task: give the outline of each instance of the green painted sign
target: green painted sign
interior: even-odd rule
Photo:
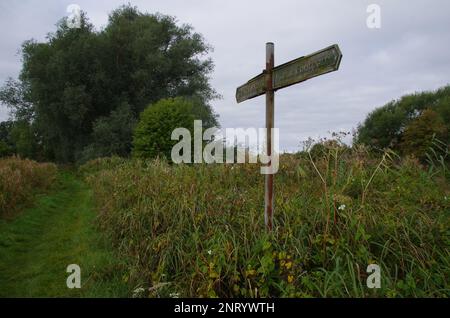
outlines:
[[[338,70],[342,58],[342,54],[337,44],[331,46],[309,55],[301,57],[284,64],[278,66],[273,69],[273,89],[276,90],[299,83],[312,78],[318,76],[334,71]],[[263,73],[250,80],[245,84],[237,88],[236,93],[236,99],[238,103],[261,95],[266,92],[266,74]]]

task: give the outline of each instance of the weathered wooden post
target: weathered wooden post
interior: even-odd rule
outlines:
[[[271,158],[273,151],[273,142],[274,114],[274,100],[273,79],[274,57],[274,44],[270,42],[266,44],[266,119],[266,149],[268,157]],[[271,231],[273,226],[274,190],[274,183],[273,185],[274,176],[273,172],[265,175],[265,224],[268,230]],[[268,162],[268,166],[271,166],[272,162]]]
[[[314,77],[338,70],[342,58],[342,54],[337,44],[333,45],[309,55],[298,58],[278,66],[274,67],[274,43],[266,43],[266,67],[263,73],[251,79],[243,85],[237,88],[236,93],[236,101],[239,103],[244,101],[261,95],[266,93],[266,153],[271,160],[274,149],[273,150],[274,124],[274,92],[279,89],[299,83]],[[274,187],[274,174],[269,172],[265,177],[265,223],[268,230],[271,231],[273,227]],[[272,162],[268,162],[270,169],[273,167]]]

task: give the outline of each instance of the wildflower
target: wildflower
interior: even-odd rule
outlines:
[[[212,250],[209,250],[206,252],[210,255],[212,255]]]
[[[135,298],[140,297],[140,296],[145,290],[144,288],[140,287],[138,288],[137,288],[134,290],[133,291],[132,297]]]
[[[292,283],[294,279],[293,275],[288,275],[288,283]]]
[[[141,287],[137,288],[132,292],[136,293],[140,293],[145,291],[145,289]]]
[[[347,205],[343,204],[339,206],[338,209],[339,210],[345,210],[346,206]]]
[[[170,298],[179,298],[179,293],[171,293],[169,294]]]

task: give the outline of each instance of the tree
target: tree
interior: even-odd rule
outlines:
[[[116,117],[121,105],[129,104],[129,114],[135,121],[146,106],[163,98],[181,96],[199,98],[206,106],[217,95],[209,83],[208,76],[213,68],[213,63],[206,55],[210,49],[200,34],[194,32],[191,26],[185,25],[178,26],[174,18],[159,14],[140,13],[135,7],[123,6],[110,14],[108,23],[104,29],[97,32],[89,22],[86,14],[82,12],[80,28],[70,28],[65,18],[58,22],[56,32],[50,33],[46,42],[26,41],[22,46],[23,66],[18,81],[9,80],[0,92],[0,100],[12,108],[17,119],[24,119],[34,127],[48,158],[63,162],[70,162],[82,157],[91,150],[99,154],[114,152],[123,153],[123,149],[108,149],[110,141],[100,136],[108,130],[122,133],[123,141],[131,139],[131,130],[113,126],[105,122]],[[216,119],[210,107],[205,109],[211,121]]]
[[[31,100],[30,91],[29,87],[26,82],[18,81],[11,78],[8,78],[3,86],[0,90],[0,101],[4,103],[8,107],[11,112],[13,117],[17,120],[21,120],[29,122],[33,121],[34,113],[34,109]]]
[[[187,128],[193,137],[194,127],[194,120],[202,120],[204,128],[208,128],[213,127],[214,122],[208,122],[210,116],[204,116],[208,113],[205,109],[205,105],[200,102],[202,101],[197,99],[175,98],[163,99],[152,105],[150,105],[142,112],[140,120],[134,132],[133,145],[133,157],[146,158],[164,157],[170,161],[172,147],[179,141],[171,140],[172,131],[177,128]]]
[[[14,144],[12,136],[13,122],[11,121],[3,121],[5,122],[0,122],[0,157],[7,156],[8,156],[14,153]]]
[[[132,135],[136,122],[136,121],[128,103],[123,103],[108,116],[99,118],[94,124],[92,136],[92,143],[84,149],[84,150],[79,161],[84,162],[90,159],[101,157],[107,157],[115,155],[124,157],[130,154],[132,145]]]
[[[11,134],[14,145],[15,153],[23,157],[41,159],[39,143],[37,135],[35,129],[35,127],[26,121],[20,120],[22,121],[15,121],[12,129]]]
[[[10,120],[6,121],[0,122],[0,140],[1,140],[12,145],[11,133],[13,126],[13,121]]]
[[[422,115],[428,109],[432,109],[441,120],[448,131],[450,128],[450,85],[433,92],[425,92],[404,96],[397,101],[393,101],[380,108],[376,109],[368,115],[363,124],[359,124],[355,138],[355,143],[362,143],[377,148],[385,148],[389,147],[395,149],[400,150],[406,127]],[[450,141],[448,135],[446,142]],[[409,128],[410,133],[412,128]]]
[[[442,119],[436,112],[430,109],[427,109],[417,118],[410,123],[405,129],[400,147],[403,153],[408,154],[412,154],[416,157],[422,160],[426,159],[426,153],[432,145],[433,139],[436,138],[443,141],[446,137],[447,130]]]

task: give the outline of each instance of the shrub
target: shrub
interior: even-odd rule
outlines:
[[[450,84],[435,91],[418,93],[404,96],[383,106],[376,109],[369,114],[363,123],[359,125],[355,138],[356,143],[362,143],[375,148],[388,148],[399,150],[404,136],[405,128],[409,126],[410,133],[416,124],[411,124],[418,118],[429,109],[435,112],[441,123],[448,132],[450,129]],[[420,135],[418,131],[415,135],[421,139],[428,138]],[[443,141],[450,143],[450,135]]]
[[[170,161],[171,155],[171,148],[179,141],[171,140],[172,131],[177,128],[187,128],[193,136],[194,119],[203,120],[207,127],[215,123],[207,120],[209,112],[205,111],[206,106],[198,100],[178,97],[176,98],[163,99],[156,103],[148,107],[141,113],[140,120],[134,132],[133,145],[133,156],[137,158],[149,158],[164,157]]]
[[[406,154],[412,154],[423,161],[426,159],[426,155],[433,142],[434,138],[441,140],[445,140],[447,131],[443,121],[436,112],[430,109],[427,109],[417,118],[410,123],[405,129],[403,136],[403,140],[400,146],[401,150]]]

